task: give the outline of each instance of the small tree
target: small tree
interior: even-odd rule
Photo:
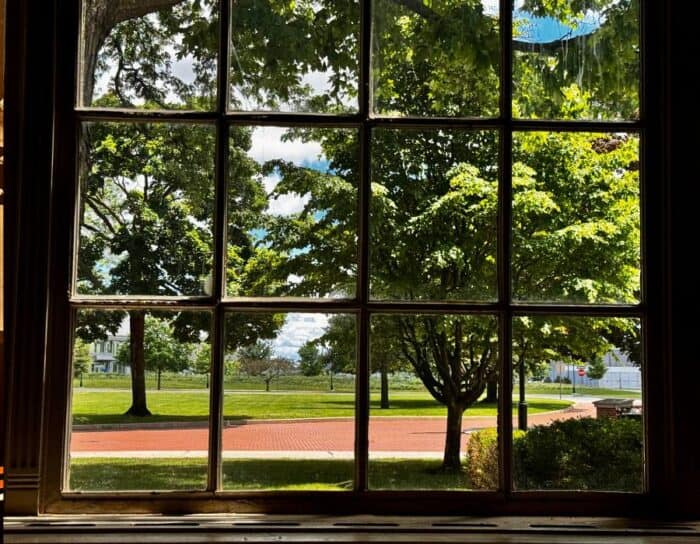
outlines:
[[[209,378],[211,367],[211,347],[209,343],[202,343],[194,348],[192,354],[190,370],[196,374],[205,376],[206,384],[206,388],[209,389]]]
[[[587,369],[587,373],[588,377],[595,380],[599,380],[603,378],[607,371],[607,368],[604,362],[602,357],[596,355],[591,361]]]
[[[304,376],[316,376],[320,375],[324,368],[324,362],[319,350],[319,348],[315,341],[309,341],[300,348],[298,352],[300,359],[299,368]]]
[[[73,354],[73,378],[79,378],[79,384],[81,388],[83,385],[83,375],[89,372],[90,370],[92,359],[90,352],[89,344],[78,338],[75,339]]]
[[[247,375],[262,378],[265,384],[265,390],[269,393],[271,381],[290,371],[294,367],[289,359],[272,357],[272,350],[269,342],[259,341],[254,344],[242,347],[238,351],[240,370]]]

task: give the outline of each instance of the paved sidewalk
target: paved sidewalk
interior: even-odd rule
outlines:
[[[223,451],[225,457],[240,451],[249,457],[268,452],[284,452],[287,456],[294,452],[301,452],[301,457],[310,458],[314,451],[326,456],[331,452],[352,452],[354,448],[354,419],[260,421],[253,425],[249,424],[231,425],[223,429]],[[192,452],[186,456],[200,456],[208,449],[208,429],[196,428],[84,431],[72,432],[71,455],[76,457],[105,455],[129,457],[134,456],[172,456],[176,453]],[[370,453],[409,452],[433,452],[437,454],[443,451],[445,438],[445,419],[441,417],[421,417],[409,418],[375,417],[370,420],[369,436]],[[579,403],[565,410],[529,416],[529,425],[548,424],[555,420],[592,416],[596,413],[591,403]],[[496,417],[467,417],[463,418],[463,431],[466,435],[475,430],[496,426]]]

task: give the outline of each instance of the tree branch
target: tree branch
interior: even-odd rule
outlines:
[[[116,235],[116,229],[112,225],[108,218],[102,211],[98,209],[93,199],[89,198],[85,199],[87,205],[91,208],[96,215],[102,220],[104,224],[110,232],[114,235]]]
[[[184,0],[119,0],[116,2],[110,2],[113,15],[111,19],[113,26],[128,19],[139,18],[154,12],[174,6]]]

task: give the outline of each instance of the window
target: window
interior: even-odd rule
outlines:
[[[372,378],[385,355],[406,365],[390,372],[416,377],[452,408],[451,429],[463,430],[463,414],[495,383],[498,419],[496,478],[484,486],[494,499],[542,486],[513,478],[519,471],[511,409],[520,399],[520,418],[538,411],[528,378],[543,370],[528,360],[588,368],[618,349],[638,363],[647,360],[648,307],[640,186],[645,176],[645,110],[639,98],[639,20],[635,3],[612,3],[599,13],[549,12],[535,5],[506,12],[494,3],[336,3],[283,6],[262,2],[239,5],[182,2],[156,13],[131,14],[100,41],[86,25],[81,34],[78,105],[70,114],[79,135],[71,145],[79,159],[66,167],[77,212],[70,297],[58,305],[70,319],[58,339],[129,331],[129,350],[117,350],[143,378],[145,398],[169,379],[168,369],[149,366],[132,339],[166,325],[154,338],[172,337],[213,364],[200,372],[211,393],[199,414],[206,456],[193,461],[185,487],[203,500],[235,500],[243,472],[227,472],[226,424],[241,416],[241,400],[227,394],[227,367],[250,363],[246,375],[260,380],[301,366],[300,347],[315,348],[329,380],[347,375],[355,436],[345,478],[349,492],[333,501],[381,500],[375,489],[468,490],[465,480],[417,484],[386,472],[370,438],[383,419],[373,401]],[[86,497],[108,506],[113,497],[83,493],[70,481],[75,457],[49,461],[51,509],[84,508]],[[543,41],[536,17],[553,17],[572,32],[562,46]],[[296,331],[319,329],[283,363],[281,334],[291,321]],[[464,462],[463,436],[447,431],[446,469]],[[179,497],[176,487],[166,485],[162,495],[133,495],[138,508]],[[596,54],[592,68],[584,54],[607,47],[623,50],[607,67]],[[458,383],[450,383],[450,361],[461,364]],[[641,467],[634,491],[644,491],[646,478]],[[353,365],[340,369],[331,358],[339,354]],[[256,371],[254,362],[263,360],[278,366]],[[56,407],[73,407],[66,398],[53,398]],[[276,500],[287,495],[271,493],[255,500]],[[314,149],[314,161],[295,154]],[[158,187],[158,176],[178,182]],[[459,492],[460,505],[476,500]],[[63,445],[70,434],[50,436]],[[313,493],[294,496],[303,504]],[[206,39],[231,35],[217,44]]]

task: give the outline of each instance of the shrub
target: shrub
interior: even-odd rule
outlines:
[[[543,382],[546,383],[552,383],[552,381],[551,377],[548,376],[544,378]]]
[[[527,432],[513,430],[514,484],[516,489],[553,489],[641,491],[643,463],[643,437],[641,420],[626,418],[617,419],[607,418],[599,419],[581,418],[554,422],[550,425],[533,427]],[[471,434],[467,443],[465,467],[473,489],[493,490],[498,488],[498,442],[496,429],[485,429]]]
[[[498,437],[496,428],[491,428],[475,432],[470,435],[466,448],[466,470],[472,489],[494,490],[499,488],[498,463]],[[513,434],[515,440],[520,439],[525,432],[514,429]]]
[[[553,422],[550,426],[535,426],[513,443],[514,467],[514,484],[517,489],[559,489],[641,491],[643,467],[643,436],[641,420],[625,418],[618,419],[606,418],[599,419],[583,418]]]

